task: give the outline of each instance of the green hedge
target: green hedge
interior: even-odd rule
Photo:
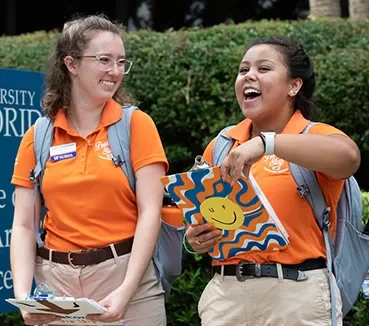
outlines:
[[[369,93],[366,88],[369,83],[369,22],[354,21],[340,19],[332,20],[280,22],[276,21],[251,22],[235,25],[221,25],[206,29],[195,28],[186,30],[157,33],[143,30],[136,32],[131,32],[126,35],[126,55],[135,62],[131,74],[126,77],[126,85],[140,102],[140,107],[153,117],[161,134],[171,166],[171,171],[182,171],[190,166],[194,157],[202,151],[209,140],[224,126],[238,121],[243,118],[234,96],[234,83],[239,63],[244,53],[247,42],[253,37],[274,36],[286,36],[300,40],[315,61],[318,78],[317,83],[316,102],[320,110],[320,119],[337,126],[353,137],[360,147],[364,161],[369,157]],[[49,51],[56,39],[57,32],[38,32],[14,37],[0,37],[0,67],[17,68],[38,71],[42,71]],[[359,184],[369,191],[369,175],[363,173],[359,178]]]
[[[239,63],[244,53],[247,43],[251,38],[269,36],[286,36],[300,40],[314,60],[318,77],[317,82],[316,102],[319,108],[319,118],[340,128],[352,137],[359,145],[362,155],[362,167],[369,163],[369,93],[366,89],[369,80],[369,22],[336,19],[332,20],[280,22],[274,21],[249,22],[236,25],[221,25],[206,29],[195,28],[157,33],[143,30],[126,34],[126,55],[135,62],[132,71],[125,79],[127,86],[140,102],[139,106],[153,117],[161,135],[171,167],[171,172],[184,170],[191,166],[194,157],[202,152],[205,146],[223,126],[234,123],[243,118],[234,96],[234,83]],[[176,281],[168,307],[168,324],[173,326],[190,325],[199,325],[196,306],[199,296],[211,273],[209,268],[210,262],[208,256],[190,256],[185,254],[184,274]],[[38,32],[14,37],[0,37],[0,67],[43,71],[47,56],[59,32]],[[359,300],[346,322],[352,325],[369,325],[369,300]],[[361,187],[369,191],[369,174],[361,168],[357,176]],[[365,217],[369,217],[369,196],[364,194]],[[0,316],[1,325],[10,317],[19,319],[18,313]]]
[[[368,151],[369,101],[369,94],[366,90],[368,80],[369,56],[365,55],[369,48],[369,23],[351,22],[343,20],[314,22],[271,22],[249,23],[231,26],[217,26],[206,30],[196,29],[160,34],[145,31],[139,32],[127,38],[127,52],[135,61],[135,66],[126,83],[142,103],[142,107],[150,113],[157,123],[168,153],[173,170],[178,171],[190,166],[193,157],[201,152],[210,139],[225,125],[239,121],[242,117],[234,95],[234,83],[238,66],[250,38],[258,36],[283,35],[298,39],[302,42],[315,61],[318,75],[318,89],[316,95],[316,101],[320,111],[320,119],[338,126],[355,139],[363,151]]]

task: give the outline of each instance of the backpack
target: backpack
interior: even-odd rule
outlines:
[[[156,247],[154,252],[153,259],[158,279],[161,280],[163,288],[168,296],[172,285],[171,284],[177,276],[181,275],[182,265],[182,243],[184,230],[184,226],[178,227],[169,224],[162,220],[160,232]],[[113,124],[108,127],[108,140],[113,156],[112,160],[116,167],[120,166],[127,177],[132,190],[135,194],[135,176],[132,167],[130,157],[130,121],[132,113],[138,108],[134,106],[124,106],[122,109],[122,119]],[[42,183],[44,172],[49,155],[49,150],[51,146],[53,138],[53,123],[48,117],[41,117],[36,120],[34,128],[34,148],[36,160],[36,166],[31,172],[30,180],[34,182],[34,190],[36,195],[38,188],[42,196]],[[39,229],[35,222],[35,235],[39,246],[43,246],[43,240],[41,239]]]
[[[353,176],[345,180],[343,189],[337,205],[337,223],[336,230],[333,240],[329,235],[330,222],[329,217],[330,207],[327,206],[316,177],[315,172],[289,162],[289,167],[291,174],[295,181],[299,195],[307,199],[313,210],[317,221],[322,231],[326,248],[327,260],[327,267],[329,274],[329,284],[331,295],[332,317],[332,325],[336,325],[336,301],[334,289],[333,275],[335,276],[342,300],[342,313],[344,317],[352,308],[357,298],[364,280],[369,268],[369,235],[363,233],[362,216],[362,198],[359,186]],[[224,133],[234,126],[228,126],[220,131],[215,140],[212,156],[214,166],[219,166],[222,162],[234,144],[234,140]],[[310,122],[306,128],[301,133],[307,134],[311,126],[317,122]]]

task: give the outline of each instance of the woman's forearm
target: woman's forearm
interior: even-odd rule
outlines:
[[[148,211],[140,214],[136,228],[134,241],[130,258],[125,279],[123,284],[125,293],[133,296],[135,293],[152,258],[160,231],[160,224],[161,222],[159,212],[153,219],[152,212]]]
[[[36,243],[34,231],[21,225],[13,226],[10,248],[10,254],[11,266],[15,298],[22,299],[29,295],[32,287],[36,249]]]
[[[360,164],[360,153],[355,143],[347,137],[340,135],[320,135],[316,134],[302,135],[278,134],[275,138],[275,155],[287,161],[300,165],[309,169],[321,172],[338,179],[349,177],[356,172]]]

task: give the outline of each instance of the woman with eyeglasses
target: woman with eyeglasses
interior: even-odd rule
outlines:
[[[49,154],[59,153],[55,160],[49,159],[46,164],[42,186],[42,196],[46,209],[43,226],[45,232],[44,247],[35,248],[34,196],[33,184],[29,179],[29,171],[34,168],[36,160],[34,150],[34,125],[27,131],[22,140],[17,156],[12,182],[16,187],[16,201],[11,244],[11,265],[13,276],[15,297],[21,299],[30,295],[34,276],[37,285],[43,282],[58,296],[85,297],[96,300],[107,309],[103,314],[92,316],[93,321],[112,322],[124,319],[126,326],[145,326],[166,325],[163,287],[156,276],[152,258],[160,228],[160,215],[163,197],[163,188],[159,179],[166,174],[168,164],[158,132],[152,119],[144,112],[136,110],[132,113],[130,127],[130,154],[136,181],[136,193],[132,191],[122,170],[114,165],[108,141],[107,128],[122,118],[122,105],[132,105],[134,100],[123,88],[122,79],[130,70],[133,62],[127,59],[122,38],[124,27],[110,22],[105,16],[95,15],[70,21],[65,24],[51,56],[46,88],[42,101],[44,111],[53,123],[53,139]],[[47,324],[59,319],[56,315],[22,313],[26,325]],[[41,194],[37,193],[36,208],[41,206]]]

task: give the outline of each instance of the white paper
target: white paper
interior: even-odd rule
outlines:
[[[87,298],[80,298],[76,299],[72,297],[54,297],[53,299],[43,298],[39,299],[31,298],[27,298],[23,300],[15,299],[6,299],[6,301],[22,310],[32,313],[40,313],[60,315],[61,319],[57,321],[50,323],[50,325],[125,325],[123,320],[111,323],[95,322],[89,320],[85,318],[87,314],[100,314],[107,310],[95,301]]]

